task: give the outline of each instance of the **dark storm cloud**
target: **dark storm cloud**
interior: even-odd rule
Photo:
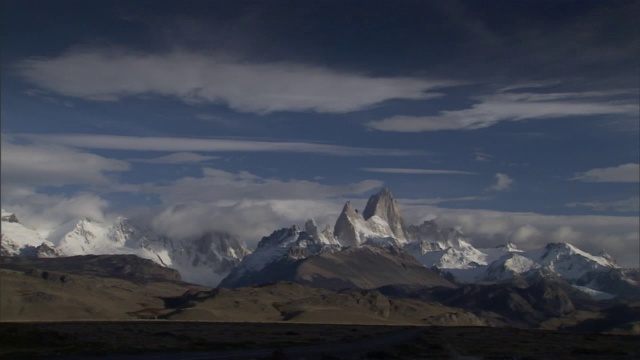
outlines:
[[[337,1],[312,1],[228,2],[221,6],[219,2],[192,2],[168,15],[145,18],[156,36],[163,36],[170,44],[198,48],[224,49],[249,56],[275,61],[283,59],[341,67],[374,70],[384,75],[397,75],[398,68],[410,75],[417,72],[484,80],[502,78],[507,82],[513,79],[573,77],[581,81],[624,81],[637,67],[637,56],[639,47],[638,30],[634,15],[640,12],[636,1],[490,1]],[[217,9],[205,18],[199,15],[208,7]],[[584,79],[583,74],[590,74],[591,79]]]
[[[116,45],[153,53],[172,51],[220,51],[253,61],[266,62],[286,61],[317,66],[326,66],[343,71],[362,71],[379,76],[426,76],[460,80],[511,84],[517,81],[563,79],[566,85],[577,83],[594,87],[635,87],[637,80],[637,57],[640,46],[637,23],[634,15],[640,13],[638,1],[572,1],[564,0],[542,1],[417,1],[409,0],[387,1],[280,1],[112,1],[104,3],[69,1],[53,5],[40,1],[9,1],[7,7],[14,16],[3,18],[5,31],[19,32],[20,36],[12,37],[2,46],[25,56],[53,56],[82,44],[111,46]],[[44,17],[45,12],[58,21],[42,21],[35,30],[27,26],[29,17]],[[29,44],[42,42],[37,39],[46,39],[46,46],[30,53]]]

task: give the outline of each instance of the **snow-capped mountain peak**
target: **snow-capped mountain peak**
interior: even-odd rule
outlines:
[[[292,259],[302,258],[319,253],[328,249],[337,249],[341,246],[335,242],[331,243],[327,243],[327,241],[318,239],[306,231],[302,231],[295,225],[289,228],[284,228],[274,231],[271,235],[262,238],[254,252],[244,258],[241,265],[248,271],[259,271],[268,264],[284,257]]]
[[[2,223],[2,233],[0,239],[0,255],[7,256],[45,257],[54,257],[60,255],[55,248],[54,244],[46,240],[35,230],[28,228],[21,224],[15,214],[2,209],[1,217]]]
[[[118,217],[112,222],[101,222],[86,218],[78,221],[73,229],[67,233],[57,242],[57,246],[45,240],[35,231],[24,227],[12,213],[2,210],[2,233],[1,254],[9,256],[49,257],[93,254],[97,255],[110,254],[133,254],[179,271],[183,280],[206,285],[217,285],[249,251],[244,243],[229,234],[208,232],[196,237],[181,239],[172,239],[158,235],[149,229],[134,224],[126,218]]]
[[[507,243],[496,246],[495,248],[500,249],[506,252],[523,252],[517,246],[510,241],[507,242]]]
[[[508,252],[497,260],[492,262],[487,268],[483,277],[482,280],[497,281],[510,279],[517,275],[525,274],[536,269],[538,269],[542,266],[529,258],[521,255],[517,252]]]
[[[327,251],[338,251],[342,247],[336,242],[328,244],[323,240],[319,240],[309,233],[301,230],[295,225],[289,228],[283,228],[275,231],[268,236],[262,238],[258,244],[256,250],[252,253],[245,256],[224,281],[227,282],[236,280],[249,273],[257,273],[264,269],[271,264],[283,261],[295,261],[301,259]],[[305,227],[311,227],[313,231],[314,223],[308,221]]]
[[[323,244],[330,245],[335,245],[339,244],[335,238],[331,229],[328,224],[321,232],[313,219],[309,219],[305,224],[305,231],[319,242]]]
[[[109,236],[110,227],[106,224],[94,221],[88,218],[85,218],[77,223],[74,229],[65,235],[59,243],[59,247],[62,252],[68,255],[100,254],[119,253],[117,250],[118,246],[117,242]]]
[[[478,250],[470,244],[459,229],[453,228],[439,228],[433,220],[425,221],[419,226],[413,225],[407,226],[407,233],[411,241],[406,247],[409,252],[427,267],[437,267],[443,269],[464,269],[475,268],[482,265],[486,265],[488,255]]]
[[[404,226],[404,220],[400,217],[399,207],[388,189],[384,189],[369,198],[364,213],[360,214],[358,210],[354,209],[350,201],[348,200],[336,222],[334,229],[334,235],[340,244],[344,246],[357,247],[365,243],[371,243],[402,244],[406,243],[406,232]]]
[[[550,243],[540,249],[524,252],[523,255],[527,257],[567,279],[574,280],[579,278],[589,271],[595,271],[620,267],[610,257],[596,256],[581,250],[574,246],[568,243]]]
[[[383,188],[380,192],[370,197],[364,210],[363,215],[364,220],[368,220],[374,217],[378,217],[383,222],[387,224],[395,238],[399,241],[404,242],[406,235],[404,220],[401,218],[399,207],[390,190]],[[381,221],[375,221],[378,223]]]

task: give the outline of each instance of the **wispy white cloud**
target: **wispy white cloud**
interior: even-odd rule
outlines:
[[[501,173],[496,173],[495,178],[496,176],[496,183],[487,189],[487,190],[494,191],[504,191],[510,189],[512,185],[513,185],[515,181],[509,176],[507,174]]]
[[[308,219],[313,218],[320,227],[328,225],[332,227],[344,203],[342,199],[306,199],[262,200],[248,199],[239,201],[197,202],[183,203],[165,206],[161,212],[155,215],[149,220],[152,228],[159,233],[176,238],[186,238],[199,235],[205,231],[224,231],[238,236],[246,241],[250,247],[255,247],[261,238],[280,228],[295,225],[301,226]]]
[[[143,95],[173,96],[187,103],[223,103],[236,110],[245,112],[264,113],[279,111],[310,111],[338,113],[360,110],[390,99],[428,99],[441,95],[426,91],[454,84],[446,81],[434,81],[411,77],[376,77],[363,74],[342,72],[322,67],[285,62],[269,63],[256,63],[217,54],[208,54],[186,51],[175,51],[164,54],[147,54],[119,49],[76,49],[55,57],[24,60],[17,66],[21,74],[29,81],[45,89],[61,95],[97,101],[116,101],[125,97]]]
[[[245,171],[237,172],[232,172],[211,168],[203,168],[201,177],[185,177],[166,185],[148,184],[133,187],[128,186],[122,190],[159,194],[164,203],[171,204],[195,201],[199,202],[232,201],[249,200],[318,199],[360,194],[380,188],[384,184],[377,180],[365,180],[354,183],[342,185],[328,185],[313,181],[292,179],[287,181],[274,178],[261,177]]]
[[[548,88],[548,87],[561,84],[561,82],[557,80],[551,81],[528,81],[517,83],[503,87],[498,90],[499,93],[508,92],[515,90],[530,89],[528,90],[539,88]]]
[[[474,154],[475,160],[480,162],[484,162],[489,161],[493,158],[493,156],[483,151],[482,149],[478,148],[479,149],[475,149]]]
[[[372,121],[366,125],[370,128],[383,131],[406,132],[418,132],[448,130],[465,130],[486,128],[503,121],[516,121],[568,117],[607,115],[616,115],[636,119],[640,110],[634,95],[634,100],[623,102],[606,99],[614,95],[625,94],[627,98],[633,94],[628,91],[611,91],[606,92],[548,93],[498,93],[477,98],[478,102],[468,109],[441,111],[438,115],[426,116],[409,116],[399,115],[380,120]]]
[[[484,201],[491,200],[493,197],[483,196],[463,196],[465,197],[442,198],[417,198],[413,199],[403,198],[395,199],[402,205],[408,205],[412,206],[419,205],[435,205],[443,203],[452,202],[480,201]]]
[[[570,180],[577,180],[587,182],[640,182],[640,164],[636,163],[628,163],[613,167],[592,169],[585,172],[579,173]]]
[[[306,142],[287,142],[233,139],[160,137],[150,137],[80,134],[47,135],[31,134],[21,134],[20,137],[44,143],[91,149],[102,149],[144,151],[180,152],[285,152],[308,153],[342,156],[391,156],[424,155],[424,152],[411,150],[364,148]]]
[[[600,201],[578,202],[574,202],[566,204],[567,207],[575,208],[576,207],[582,207],[589,208],[595,211],[610,211],[608,210],[619,212],[640,212],[640,198],[636,197],[633,197],[628,199],[611,201]]]
[[[98,220],[104,220],[108,202],[98,195],[82,191],[69,194],[48,194],[39,192],[42,188],[75,185],[106,188],[119,187],[117,179],[111,177],[111,174],[126,171],[131,167],[128,162],[106,158],[101,156],[62,146],[47,144],[32,144],[20,143],[10,136],[3,135],[1,143],[1,191],[2,207],[17,214],[25,226],[37,229],[45,237],[56,242],[64,231],[70,231],[77,220],[88,217]]]
[[[473,172],[453,170],[429,169],[423,169],[401,168],[360,168],[360,170],[370,172],[382,173],[403,174],[429,175],[443,175],[447,174],[464,175],[477,175],[477,173]]]
[[[314,218],[320,226],[333,225],[348,196],[358,196],[377,190],[384,184],[380,181],[368,180],[347,184],[329,185],[307,180],[284,180],[262,177],[245,171],[231,172],[210,168],[205,168],[201,177],[184,177],[166,185],[146,184],[138,186],[128,186],[122,190],[138,193],[157,194],[162,203],[163,210],[151,220],[152,226],[158,231],[169,236],[184,237],[193,236],[207,230],[226,231],[244,238],[253,246],[262,237],[283,226],[302,225],[308,218]]]
[[[196,153],[188,152],[177,152],[179,153],[174,153],[164,156],[153,158],[143,159],[145,158],[135,159],[129,159],[130,162],[150,163],[161,164],[178,164],[195,163],[199,163],[217,159],[221,158],[217,156],[209,156],[201,155]]]
[[[130,167],[127,162],[118,160],[110,159],[97,155],[54,144],[20,144],[15,142],[7,136],[3,136],[1,144],[1,168],[2,188],[4,189],[13,184],[18,184],[22,186],[34,185],[43,186],[58,186],[78,184],[106,184],[112,181],[108,176],[109,173],[126,171]]]
[[[9,191],[5,193],[3,184],[2,207],[16,214],[23,225],[36,230],[45,238],[55,243],[61,239],[66,233],[72,230],[78,220],[88,218],[98,221],[104,221],[108,219],[107,210],[109,205],[106,200],[97,195],[83,192],[72,195],[53,195],[38,193],[31,188],[23,188],[19,191]]]

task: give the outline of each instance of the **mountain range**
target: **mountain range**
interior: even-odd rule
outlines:
[[[640,295],[640,269],[621,269],[610,255],[603,253],[596,255],[585,252],[568,243],[550,243],[539,249],[524,251],[509,243],[493,248],[477,248],[458,228],[442,228],[433,220],[414,225],[405,223],[397,203],[387,188],[370,197],[362,213],[349,202],[345,204],[332,230],[328,225],[321,230],[311,219],[301,228],[294,226],[277,230],[261,239],[252,253],[242,240],[224,232],[204,232],[200,236],[177,239],[159,235],[122,217],[109,224],[84,219],[78,222],[74,229],[59,239],[45,239],[34,230],[24,227],[13,213],[2,210],[2,237],[0,255],[42,258],[94,254],[131,254],[151,260],[160,265],[178,270],[184,281],[211,286],[237,287],[281,281],[290,281],[330,289],[371,289],[397,285],[454,288],[461,284],[486,283],[509,284],[541,276],[553,276],[571,285],[574,289],[597,299],[609,299],[615,297],[634,297]]]

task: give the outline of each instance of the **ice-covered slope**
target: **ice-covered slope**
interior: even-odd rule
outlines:
[[[55,257],[60,255],[53,243],[47,241],[36,231],[28,228],[21,224],[14,213],[1,209],[1,226],[0,255],[7,256],[45,257]]]
[[[620,268],[611,257],[605,254],[598,256],[587,253],[568,243],[549,243],[543,248],[522,253],[522,255],[537,263],[542,267],[547,268],[564,278],[568,280],[576,280],[582,277],[587,273],[591,271],[600,271],[613,268]]]
[[[570,244],[564,243],[550,243],[542,248],[529,251],[521,251],[512,245],[502,246],[497,248],[477,249],[485,255],[486,263],[476,267],[460,268],[441,266],[436,265],[441,269],[450,272],[464,282],[493,281],[509,281],[516,277],[526,277],[540,270],[545,270],[570,282],[575,283],[592,273],[620,268],[609,255],[598,256],[587,253]]]
[[[153,247],[151,246],[156,240],[154,235],[149,235],[133,226],[126,218],[119,217],[111,224],[85,219],[81,220],[76,224],[75,228],[65,235],[59,242],[58,247],[66,256],[94,254],[96,255],[113,254],[134,254],[152,260],[157,263],[167,266],[171,265],[171,261],[166,250],[159,247]]]
[[[418,226],[412,225],[407,228],[407,233],[411,241],[404,247],[422,263],[428,267],[437,267],[441,269],[467,269],[476,268],[485,264],[486,266],[489,255],[475,248],[469,243],[460,230],[452,228],[440,229],[434,221],[426,221]]]
[[[533,271],[541,268],[541,265],[533,260],[518,253],[513,252],[504,255],[500,258],[494,261],[487,267],[482,276],[475,280],[494,281],[502,281],[511,279],[515,276],[524,275]]]
[[[412,225],[407,227],[408,244],[404,247],[426,267],[436,267],[442,271],[449,272],[463,282],[494,281],[508,281],[517,276],[526,276],[540,269],[544,269],[571,282],[575,282],[584,277],[589,273],[619,268],[614,260],[608,254],[592,255],[568,243],[551,243],[542,248],[529,251],[522,251],[510,242],[504,245],[493,248],[476,248],[471,245],[471,241],[465,238],[460,230],[453,228],[441,228],[433,221],[425,221],[420,226]]]
[[[134,254],[152,260],[157,263],[178,270],[181,274],[183,280],[200,284],[215,286],[228,274],[236,263],[249,252],[244,243],[226,233],[208,232],[199,236],[182,239],[172,239],[154,234],[148,230],[140,230],[130,223],[127,219],[120,217],[111,225],[97,222],[86,219],[79,222],[76,227],[61,240],[59,247],[66,255],[103,254]]]
[[[208,232],[199,236],[182,239],[178,241],[167,238],[159,238],[150,243],[147,247],[165,252],[169,262],[171,261],[166,265],[179,271],[184,281],[211,286],[217,286],[223,278],[227,276],[243,257],[250,253],[245,244],[230,234],[219,232]]]
[[[57,244],[44,240],[36,231],[26,228],[19,223],[14,215],[3,210],[1,254],[8,256],[53,257],[57,256],[131,254],[151,260],[158,264],[178,270],[184,281],[213,286],[217,285],[249,251],[243,242],[228,234],[216,232],[206,232],[198,236],[181,239],[173,239],[157,235],[147,229],[138,227],[125,218],[119,216],[112,224],[86,219],[80,220],[73,229],[62,237]]]
[[[334,241],[328,240],[325,235],[318,239],[305,231],[301,231],[296,225],[289,228],[284,228],[275,231],[270,235],[262,238],[257,247],[252,253],[244,257],[240,263],[232,270],[228,277],[224,279],[221,285],[226,286],[234,286],[235,284],[247,282],[260,283],[259,279],[261,278],[260,272],[272,264],[280,262],[285,267],[289,263],[328,251],[338,251],[342,247]],[[314,230],[309,221],[307,222],[307,228]],[[254,281],[249,279],[257,279]]]

